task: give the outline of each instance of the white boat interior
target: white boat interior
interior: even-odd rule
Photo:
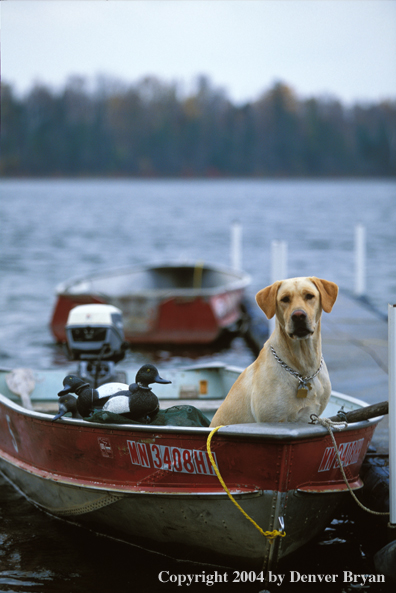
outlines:
[[[127,295],[151,292],[172,291],[200,291],[217,292],[221,289],[228,290],[245,288],[250,282],[250,277],[243,272],[204,264],[198,261],[190,263],[147,266],[140,266],[100,273],[78,278],[71,279],[58,285],[56,290],[58,294],[90,294],[116,296]]]

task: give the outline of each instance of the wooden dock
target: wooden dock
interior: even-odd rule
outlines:
[[[341,291],[331,314],[322,313],[322,341],[323,353],[329,372],[333,389],[363,400],[370,404],[376,403],[388,400],[388,326],[386,317],[377,311],[365,299],[358,299]],[[376,429],[373,441],[377,454],[386,455],[389,449],[388,426],[388,416],[385,416]]]

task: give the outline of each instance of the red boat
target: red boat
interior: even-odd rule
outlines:
[[[57,287],[57,299],[51,322],[51,328],[57,342],[66,342],[65,326],[70,310],[78,305],[92,303],[102,303],[114,305],[122,311],[125,337],[128,342],[143,344],[208,344],[218,339],[225,330],[235,329],[236,325],[242,316],[241,303],[246,288],[250,283],[250,276],[237,270],[199,263],[170,263],[159,265],[146,265],[95,274],[66,281]]]
[[[64,417],[56,422],[51,420],[57,409],[57,392],[62,385],[63,371],[37,372],[31,398],[34,410],[21,407],[7,385],[7,371],[0,373],[0,469],[9,481],[37,505],[51,514],[88,525],[97,531],[176,558],[230,567],[253,568],[264,572],[278,560],[304,545],[330,522],[338,505],[349,495],[337,461],[335,449],[327,429],[320,425],[279,423],[234,425],[221,428],[212,436],[211,447],[215,462],[230,493],[247,514],[267,533],[276,530],[273,544],[235,506],[221,484],[208,457],[207,442],[211,429],[204,427],[104,424]],[[177,404],[195,405],[209,415],[213,413],[240,372],[236,369],[217,365],[166,372],[173,384],[155,386],[162,409]],[[355,490],[362,486],[359,471],[379,417],[354,423],[334,433],[341,459],[350,487]],[[365,403],[334,391],[324,416],[334,416],[343,405],[345,412],[363,408]]]

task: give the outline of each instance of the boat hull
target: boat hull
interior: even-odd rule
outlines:
[[[2,459],[0,465],[2,473],[32,502],[51,514],[80,524],[100,533],[176,559],[234,568],[238,567],[265,570],[269,565],[273,545],[242,516],[225,493],[191,494],[123,494],[68,485],[45,480],[7,463]],[[233,495],[246,512],[259,524],[270,528],[269,520],[276,506],[283,508],[289,503],[285,521],[288,526],[287,536],[293,536],[293,542],[282,546],[277,555],[276,561],[299,548],[322,531],[324,525],[328,524],[344,497],[337,493],[323,494],[317,497],[292,491],[280,494],[270,491]],[[304,530],[294,528],[291,519],[298,515]],[[275,530],[280,525],[271,525]]]
[[[58,342],[66,342],[65,327],[70,310],[80,304],[101,303],[114,305],[122,311],[125,339],[132,344],[207,344],[216,341],[225,331],[234,329],[242,314],[241,304],[246,286],[250,283],[250,278],[244,273],[220,268],[182,264],[134,268],[107,275],[98,275],[65,283],[57,288],[57,298],[50,325],[53,334]],[[201,282],[196,281],[197,269],[200,273]]]
[[[330,437],[324,427],[304,425],[238,425],[221,428],[212,438],[212,450],[223,478],[234,498],[264,531],[280,530],[279,516],[285,521],[286,537],[277,539],[272,545],[228,498],[208,459],[206,443],[210,429],[147,426],[103,425],[70,419],[54,422],[45,414],[26,410],[0,395],[0,470],[30,500],[52,514],[85,524],[98,531],[176,558],[232,567],[240,566],[266,570],[274,562],[301,547],[324,528],[345,496],[347,489],[338,466]],[[378,420],[358,423],[335,434],[349,483],[353,489],[361,487],[359,470]]]

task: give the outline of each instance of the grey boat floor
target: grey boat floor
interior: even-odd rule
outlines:
[[[333,389],[363,400],[370,404],[376,403],[388,400],[388,328],[387,319],[362,299],[357,299],[343,291],[339,296],[330,315],[323,312],[322,321],[322,341],[323,353],[329,372]],[[385,416],[376,429],[372,443],[378,454],[387,454],[389,449],[388,416]]]

